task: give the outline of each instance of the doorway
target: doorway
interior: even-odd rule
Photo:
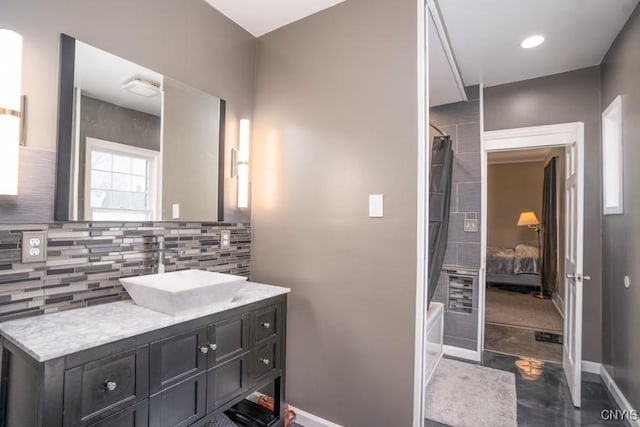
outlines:
[[[562,363],[563,313],[563,272],[564,242],[564,178],[565,147],[546,147],[531,149],[494,152],[488,153],[487,227],[485,349],[499,353],[558,363]]]
[[[582,307],[582,284],[584,280],[582,260],[583,256],[584,138],[584,123],[572,123],[484,132],[481,152],[482,180],[481,211],[481,246],[479,342],[478,351],[482,351],[494,345],[495,337],[487,336],[497,331],[486,326],[496,322],[495,313],[489,313],[489,309],[495,309],[495,301],[506,299],[501,292],[512,292],[527,285],[537,289],[539,296],[551,296],[547,304],[538,304],[538,308],[556,308],[548,306],[553,303],[553,293],[557,294],[555,302],[560,305],[557,309],[564,315],[562,326],[562,364],[574,405],[579,408],[581,399]],[[489,247],[489,175],[490,159],[521,155],[527,151],[561,149],[564,153],[564,171],[556,176],[563,184],[561,197],[565,207],[563,217],[564,233],[557,239],[562,242],[563,255],[558,264],[558,274],[563,273],[552,289],[545,289],[543,282],[537,283],[536,267],[540,272],[543,265],[520,266],[519,271],[526,276],[517,279],[516,288],[494,290],[488,285],[494,285],[502,279],[496,274],[496,265],[490,265],[493,258],[502,256],[506,258],[506,254],[495,253],[494,249]],[[535,208],[520,210],[517,218],[509,220],[535,231],[535,240],[521,248],[521,263],[534,263],[533,259],[540,255],[545,259],[543,242],[537,240],[537,230],[541,218],[536,215]],[[542,321],[545,316],[539,315],[526,319],[520,319],[521,326],[530,326],[531,321]],[[525,301],[520,304],[528,308],[537,306],[517,295],[509,298],[513,301]],[[511,279],[502,280],[502,285],[510,285]],[[508,317],[501,313],[503,322]],[[556,321],[552,327],[559,327]]]

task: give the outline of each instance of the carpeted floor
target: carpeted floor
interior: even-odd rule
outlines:
[[[503,290],[492,287],[487,289],[486,298],[486,323],[545,331],[560,333],[563,331],[563,320],[553,303],[550,299],[540,299],[536,298],[531,294],[524,294]]]
[[[427,386],[426,407],[426,415],[428,419],[447,425],[459,427],[516,427],[517,421],[516,376],[512,373],[451,359],[443,358],[439,362]]]

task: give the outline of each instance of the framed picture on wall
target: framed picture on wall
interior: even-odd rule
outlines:
[[[622,146],[623,142],[622,103],[622,95],[618,95],[602,114],[602,120],[603,186],[603,212],[605,215],[614,214],[623,214],[623,156]]]

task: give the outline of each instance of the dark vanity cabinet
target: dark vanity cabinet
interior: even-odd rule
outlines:
[[[285,360],[286,294],[277,297],[189,321],[40,363],[33,359],[8,340],[2,341],[2,385],[0,389],[2,408],[1,426],[34,426],[167,427],[202,426],[255,391],[271,385],[275,391],[276,406],[272,426],[283,426]]]

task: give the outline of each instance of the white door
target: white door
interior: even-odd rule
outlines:
[[[565,276],[564,280],[565,286],[564,328],[565,334],[564,338],[563,365],[567,381],[575,408],[581,406],[581,375],[582,353],[582,314],[583,280],[589,278],[583,275],[583,217],[584,175],[582,158],[584,154],[579,152],[577,143],[566,147],[566,167],[565,186],[566,190],[565,245]]]

